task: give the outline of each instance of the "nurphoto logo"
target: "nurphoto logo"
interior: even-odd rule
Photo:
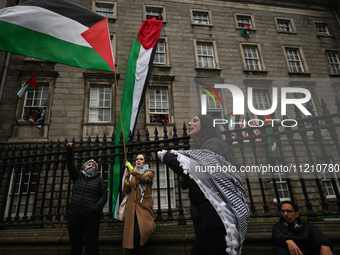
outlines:
[[[281,115],[283,116],[287,114],[287,105],[294,105],[301,110],[302,113],[307,116],[312,115],[306,108],[303,104],[308,102],[311,98],[311,94],[310,91],[304,88],[294,87],[281,87]],[[222,89],[227,89],[231,92],[233,100],[233,115],[243,115],[245,112],[244,106],[245,98],[243,93],[240,88],[234,85],[230,84],[215,84],[213,88]],[[253,102],[253,88],[248,86],[247,91],[247,104],[249,111],[255,115],[259,115],[264,116],[269,115],[275,112],[277,108],[278,104],[278,87],[272,87],[272,105],[269,109],[261,110],[255,108]],[[229,125],[233,126],[237,124],[246,125],[246,120],[239,122],[232,122],[232,120],[222,119],[214,119],[213,125],[226,124],[230,121]],[[252,119],[248,121],[248,126],[253,127],[260,127],[266,123],[260,119]],[[206,94],[201,94],[201,114],[206,115],[207,113]],[[281,125],[285,127],[293,127],[298,124],[296,120],[292,119],[285,119],[281,121]],[[299,93],[305,96],[302,98],[287,98],[287,93]],[[280,121],[280,119],[265,119],[266,122],[271,122],[271,126],[274,126],[275,122]],[[252,124],[252,123],[258,123],[254,126]],[[289,123],[289,125],[285,125],[285,123]]]

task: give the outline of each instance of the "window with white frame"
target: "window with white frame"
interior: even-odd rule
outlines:
[[[193,11],[192,15],[193,17],[192,16],[193,20],[193,23],[198,24],[202,24],[206,25],[210,24],[209,19],[209,13],[207,12],[197,11]]]
[[[277,20],[278,27],[279,31],[291,32],[292,30],[290,22],[290,20]]]
[[[274,177],[276,185],[277,190],[279,195],[280,201],[285,201],[290,200],[289,190],[288,187],[287,182],[283,175],[284,174],[277,172],[279,173],[274,173]],[[275,200],[277,200],[276,198]]]
[[[242,46],[243,50],[243,54],[245,62],[246,68],[246,69],[253,70],[260,70],[262,69],[260,60],[257,46],[245,45]]]
[[[168,88],[150,88],[149,86],[149,107],[150,123],[154,123],[156,122],[161,123],[162,119],[168,122],[169,122],[169,101]]]
[[[116,34],[110,34],[110,40],[113,53],[114,60],[114,64],[116,64]]]
[[[340,191],[340,186],[335,172],[330,172],[327,174],[324,172],[322,172],[322,178],[321,180],[324,186],[326,198],[328,199],[332,199],[336,198],[335,192],[333,186],[331,179],[333,177],[338,190]],[[326,162],[324,158],[318,158],[318,163],[321,164],[326,164]],[[331,157],[330,159],[330,163],[333,164]]]
[[[259,110],[263,110],[270,109],[270,102],[268,92],[268,90],[264,89],[254,89],[253,92],[253,105],[255,109]]]
[[[275,19],[277,30],[278,32],[291,33],[296,33],[296,30],[294,22],[292,18],[279,18],[275,17]]]
[[[156,162],[152,161],[150,165],[152,169],[153,169],[155,173],[153,181],[152,193],[153,199],[153,208],[156,209],[158,208],[158,203],[157,182],[157,178],[159,178],[159,183],[160,199],[161,209],[168,209],[168,205],[169,199],[171,204],[171,208],[175,208],[175,189],[174,172],[169,169],[167,172],[165,163],[159,162],[159,177],[157,177],[157,166]],[[168,172],[169,178],[169,182],[168,184],[167,177],[167,173]],[[168,190],[169,188],[170,197],[168,195]]]
[[[89,122],[110,122],[111,120],[111,87],[100,86],[96,86],[92,85],[90,89],[90,93],[89,114]]]
[[[146,5],[145,10],[146,19],[150,19],[154,17],[159,20],[164,20],[164,12],[163,7],[155,7],[147,6]]]
[[[153,64],[164,65],[166,65],[166,41],[163,39],[159,39],[158,43],[157,44],[156,50],[153,62]]]
[[[95,12],[102,16],[106,17],[107,18],[115,18],[115,7],[114,3],[102,2],[95,2]]]
[[[31,215],[33,208],[34,199],[36,182],[37,178],[37,174],[30,172],[24,173],[22,169],[16,176],[13,169],[11,176],[10,187],[10,191],[8,194],[6,207],[5,216],[15,216],[18,211],[19,216],[23,216],[25,211],[25,207],[27,206],[27,216]],[[11,213],[10,210],[10,205],[13,198],[13,203]],[[19,205],[19,197],[21,193],[21,199]],[[27,204],[26,206],[26,202],[28,202]]]
[[[323,23],[315,23],[316,29],[318,34],[321,35],[330,35],[327,25]]]
[[[335,52],[327,51],[326,54],[327,59],[330,66],[331,72],[334,74],[340,74],[340,65],[339,58],[337,52]]]
[[[196,47],[197,45],[197,52],[198,62],[198,66],[201,67],[213,68],[217,65],[215,64],[214,51],[213,44],[211,43],[201,42],[197,42]]]
[[[323,174],[322,182],[324,186],[325,190],[325,194],[327,199],[336,198],[335,192],[331,181],[330,177],[326,177],[325,173],[321,173]],[[338,190],[340,190],[339,182],[336,178],[335,181],[338,187]],[[335,177],[336,176],[332,177],[335,178]]]
[[[288,62],[290,69],[290,71],[295,72],[304,72],[304,70],[302,62],[300,56],[299,49],[290,48],[286,48],[285,50]]]
[[[244,25],[246,25],[250,28],[254,27],[253,26],[252,24],[252,20],[251,16],[239,15],[236,16],[237,22],[237,26],[240,27],[244,27]]]
[[[274,173],[274,177],[276,185],[277,190],[279,195],[280,202],[284,201],[288,201],[290,200],[290,196],[287,182],[285,177],[283,173],[277,172],[278,173]],[[281,160],[278,158],[272,158],[272,165],[276,165],[277,166],[281,165]],[[277,200],[275,192],[274,183],[273,184],[274,197],[272,201],[277,202]]]
[[[223,112],[221,104],[216,94],[214,93],[210,93],[209,95],[206,91],[202,91],[202,93],[206,95],[206,102],[207,106],[206,111],[207,109],[207,114],[211,116],[214,119],[219,119],[223,118]],[[217,93],[220,94],[220,93],[217,89]]]
[[[37,85],[37,90],[31,91],[27,91],[25,94],[25,99],[22,114],[22,118],[25,119],[32,114],[32,112],[41,107],[42,107],[46,108],[48,96],[48,93],[49,85]]]
[[[313,95],[311,91],[310,90],[312,97],[311,95],[311,99],[308,102],[304,103],[301,104],[313,115],[311,116],[318,116],[315,104],[313,99]],[[306,96],[305,94],[301,93],[296,93],[298,99],[299,98],[305,98]]]

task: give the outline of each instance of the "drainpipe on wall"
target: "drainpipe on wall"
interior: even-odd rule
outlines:
[[[4,63],[1,74],[0,87],[0,105],[2,102],[3,92],[7,75],[9,64],[11,54],[10,52],[6,52]],[[18,4],[20,4],[22,0],[18,0]]]
[[[3,91],[4,89],[5,83],[7,76],[7,75],[9,64],[11,54],[10,52],[6,52],[4,63],[1,74],[0,89],[0,105],[2,102]]]
[[[334,6],[330,7],[332,8],[334,14],[337,21],[339,28],[340,26],[340,20],[338,15]]]

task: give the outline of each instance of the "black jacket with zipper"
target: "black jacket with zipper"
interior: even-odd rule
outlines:
[[[81,217],[90,217],[94,215],[102,213],[104,205],[107,201],[107,185],[103,179],[97,175],[91,178],[88,177],[79,171],[75,164],[73,152],[73,147],[67,147],[66,155],[66,159],[69,175],[73,182],[72,197],[69,206],[68,210],[68,214]]]
[[[295,243],[303,253],[305,255],[315,255],[318,250],[320,250],[322,245],[329,246],[332,250],[333,246],[332,243],[327,239],[319,229],[309,222],[305,222],[298,218],[298,222],[302,227],[293,230],[284,225],[284,219],[280,216],[280,222],[276,223],[273,227],[272,234],[272,238],[275,244],[286,249],[288,248],[286,242],[287,240],[291,240],[295,242]]]

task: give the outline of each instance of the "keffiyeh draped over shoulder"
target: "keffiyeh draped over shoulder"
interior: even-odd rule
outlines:
[[[236,168],[233,166],[222,157],[209,150],[195,150],[179,151],[171,150],[171,153],[177,155],[177,159],[182,167],[184,173],[189,175],[190,178],[194,180],[215,209],[220,217],[225,227],[227,235],[225,237],[227,245],[226,252],[233,255],[240,255],[247,230],[249,215],[249,209],[246,200],[246,194],[242,184],[242,179],[237,172]],[[158,151],[158,156],[162,161],[166,151]]]

